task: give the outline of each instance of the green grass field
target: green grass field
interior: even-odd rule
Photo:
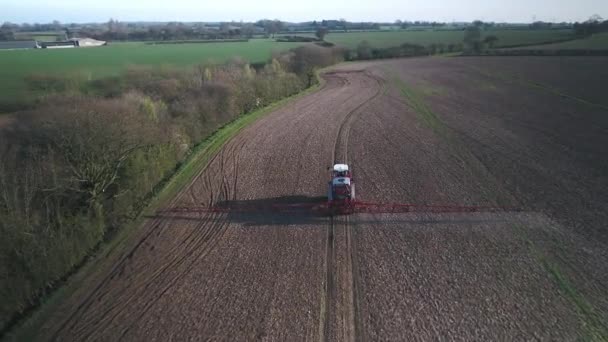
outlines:
[[[280,51],[290,49],[301,43],[278,43],[272,40],[255,39],[248,42],[208,44],[190,44],[148,45],[141,43],[116,43],[103,47],[95,48],[63,49],[49,50],[45,49],[0,51],[0,103],[15,102],[27,100],[27,93],[23,80],[25,76],[38,73],[84,73],[92,78],[115,74],[120,72],[130,65],[176,65],[180,66],[193,65],[209,61],[216,62],[222,62],[233,57],[241,57],[251,62],[262,62],[267,60],[271,55],[273,51]]]
[[[527,49],[536,49],[559,50],[608,50],[608,33],[598,33],[587,38],[574,40],[560,43],[540,45],[536,46],[531,46],[525,48]]]
[[[0,108],[11,108],[6,104],[28,102],[32,96],[27,91],[23,77],[39,73],[79,73],[91,78],[95,78],[119,73],[130,65],[163,65],[186,66],[208,61],[221,62],[233,57],[241,57],[251,62],[262,62],[267,60],[273,52],[290,49],[303,43],[278,43],[270,39],[254,39],[247,42],[222,43],[214,44],[189,44],[147,45],[143,43],[113,43],[105,47],[84,49],[33,50],[0,51]],[[464,35],[463,31],[404,31],[330,33],[325,39],[341,46],[353,48],[365,39],[374,47],[389,47],[409,43],[425,45],[436,43],[451,44],[461,43]],[[570,38],[571,30],[492,30],[485,33],[496,35],[499,39],[496,47],[520,44],[532,44]]]
[[[356,47],[361,41],[366,40],[374,47],[382,48],[396,46],[406,43],[410,43],[423,45],[436,44],[453,44],[462,43],[464,35],[463,31],[409,31],[374,32],[361,32],[331,33],[326,36],[326,40],[339,45],[352,48]],[[519,44],[532,44],[565,39],[572,37],[571,30],[492,30],[484,32],[484,35],[495,35],[499,39],[496,44],[497,47],[514,45]]]

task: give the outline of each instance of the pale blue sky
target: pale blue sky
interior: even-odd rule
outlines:
[[[583,21],[593,14],[598,14],[605,18],[608,17],[608,0],[578,0],[574,1],[552,0],[460,0],[456,1],[444,0],[362,0],[338,1],[316,0],[258,0],[254,1],[240,0],[221,1],[197,0],[94,0],[0,0],[0,21],[23,22],[48,22],[56,19],[62,22],[95,22],[106,21],[110,18],[126,21],[218,21],[238,20],[251,21],[263,18],[278,18],[285,21],[301,21],[337,18],[344,18],[351,21],[392,21],[396,20],[467,21],[478,19],[489,21],[529,22],[533,19],[548,21]]]

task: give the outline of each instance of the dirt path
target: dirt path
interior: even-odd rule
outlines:
[[[40,332],[40,340],[306,340],[331,341],[380,340],[573,340],[593,333],[582,328],[590,326],[601,334],[603,324],[588,320],[586,309],[575,305],[595,297],[592,315],[603,315],[608,292],[599,282],[607,268],[602,245],[589,244],[543,213],[358,215],[343,217],[191,212],[161,213],[149,219],[124,253],[114,252],[100,269],[87,279]],[[230,141],[173,204],[181,206],[197,206],[221,203],[281,203],[314,201],[326,195],[327,169],[335,160],[353,165],[358,197],[368,201],[432,204],[521,204],[518,196],[487,160],[472,152],[474,148],[451,138],[453,129],[475,132],[475,126],[433,115],[437,102],[427,106],[428,97],[417,98],[403,89],[415,79],[422,80],[432,66],[414,60],[344,65],[325,75],[325,87],[264,117]],[[570,269],[581,265],[590,270],[590,285],[578,297],[562,288],[579,284],[568,282]],[[557,253],[566,263],[553,263]],[[436,83],[435,90],[449,85]],[[502,126],[487,126],[498,131]]]

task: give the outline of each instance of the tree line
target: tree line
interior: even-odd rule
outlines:
[[[573,26],[574,33],[578,36],[587,37],[593,34],[604,32],[608,32],[608,20],[603,21],[602,17],[598,15],[593,15],[590,19],[583,23],[575,23]]]
[[[367,41],[362,41],[354,50],[344,50],[344,60],[362,60],[420,56],[426,56],[438,54],[463,52],[468,54],[481,52],[487,48],[493,48],[500,38],[491,34],[484,36],[482,34],[484,23],[480,21],[475,21],[472,25],[468,26],[464,31],[463,39],[461,43],[451,43],[447,44],[441,43],[436,43],[425,45],[409,43],[404,43],[397,46],[382,48],[373,47],[373,44]],[[317,33],[317,37],[321,38],[325,35]]]
[[[111,41],[142,40],[187,40],[245,38],[251,38],[257,36],[273,37],[279,32],[288,32],[315,31],[320,28],[331,30],[372,30],[379,29],[379,25],[374,23],[354,23],[343,20],[328,20],[299,23],[287,23],[276,19],[272,20],[264,19],[253,22],[223,22],[218,24],[173,22],[163,23],[140,23],[122,22],[111,18],[108,22],[95,24],[63,24],[57,21],[47,24],[17,24],[6,22],[0,26],[0,40],[19,40],[19,33],[44,32],[60,32],[70,38],[77,37],[89,37],[101,40]]]
[[[433,29],[442,29],[465,30],[472,26],[479,27],[483,30],[489,30],[497,28],[528,29],[538,30],[543,29],[570,28],[578,35],[587,35],[606,31],[607,22],[602,20],[600,16],[594,15],[588,21],[581,23],[555,23],[536,21],[528,25],[519,25],[476,21],[470,24],[420,21],[407,21],[397,20],[393,23],[357,22],[350,22],[344,19],[313,21],[298,23],[289,23],[276,19],[272,20],[264,19],[253,22],[223,22],[218,24],[173,22],[163,23],[143,23],[123,22],[112,19],[105,23],[81,24],[63,24],[58,21],[46,24],[17,24],[6,22],[0,26],[0,40],[19,40],[19,33],[26,32],[60,32],[68,37],[90,37],[105,41],[148,40],[189,40],[251,38],[255,36],[274,37],[277,33],[288,32],[292,33],[325,31],[325,35],[330,32],[367,31],[380,30],[383,25],[388,26],[414,30]]]

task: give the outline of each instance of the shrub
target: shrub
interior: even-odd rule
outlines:
[[[356,49],[357,55],[357,59],[362,59],[364,60],[372,58],[372,49],[370,44],[366,41],[362,41],[357,47]]]

